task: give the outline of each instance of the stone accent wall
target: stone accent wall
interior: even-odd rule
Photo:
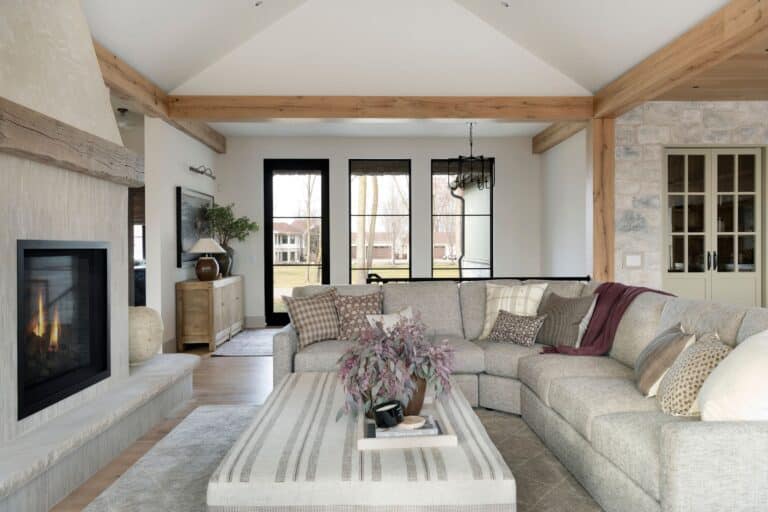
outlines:
[[[768,102],[648,102],[616,119],[616,188],[615,279],[620,282],[655,287],[661,287],[663,264],[663,214],[661,210],[663,162],[663,148],[671,146],[693,146],[697,145],[728,146],[744,145],[759,146],[768,145]],[[642,268],[624,269],[624,253],[643,253]]]

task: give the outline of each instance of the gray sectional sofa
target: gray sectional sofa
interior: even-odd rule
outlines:
[[[699,334],[716,331],[724,342],[734,346],[756,332],[768,329],[768,309],[750,309],[647,293],[640,295],[626,311],[617,332],[609,357],[594,357],[541,354],[541,345],[528,348],[512,344],[476,341],[482,330],[485,312],[485,282],[418,282],[383,284],[383,312],[394,313],[409,305],[420,311],[432,337],[450,342],[456,350],[455,380],[473,405],[520,415],[603,508],[610,512],[675,511],[768,511],[768,422],[703,422],[695,419],[670,416],[662,413],[655,398],[646,399],[634,388],[634,364],[638,355],[659,331],[681,322],[686,329]],[[274,337],[274,378],[277,383],[289,372],[334,371],[338,358],[351,342],[338,340],[317,343],[297,352],[297,334],[289,324]],[[550,282],[546,292],[572,297],[592,294],[598,284],[567,281]],[[366,294],[379,289],[377,285],[335,286],[340,294]],[[294,297],[309,296],[325,289],[320,285],[294,289]],[[496,284],[517,282],[496,280]]]

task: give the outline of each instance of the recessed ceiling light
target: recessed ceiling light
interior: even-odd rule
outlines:
[[[509,8],[510,6],[510,4],[506,1],[501,1],[501,5],[506,8]]]
[[[254,2],[254,7],[258,7],[262,5],[264,1],[258,0]]]
[[[695,85],[691,87],[694,89],[697,89],[701,87],[699,85]]]

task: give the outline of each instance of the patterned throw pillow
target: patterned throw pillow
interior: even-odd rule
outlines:
[[[486,310],[484,327],[480,339],[488,338],[496,321],[497,316],[501,310],[520,316],[535,316],[537,312],[548,283],[540,283],[525,285],[505,286],[486,283]]]
[[[548,345],[557,346],[578,346],[581,322],[588,313],[595,299],[591,296],[568,298],[552,293],[542,302],[538,314],[548,316],[537,336],[537,342]]]
[[[338,316],[339,328],[339,338],[343,340],[353,340],[358,338],[361,330],[369,326],[367,315],[372,314],[380,314],[382,307],[382,299],[381,292],[377,292],[361,296],[337,295],[335,299],[335,305]]]
[[[635,364],[635,377],[638,390],[647,397],[656,396],[658,388],[666,373],[672,366],[680,354],[696,341],[695,335],[684,332],[680,323],[659,333],[643,350],[638,357]]]
[[[529,347],[533,345],[536,340],[537,334],[545,322],[546,316],[534,317],[536,316],[523,316],[515,315],[507,311],[502,310],[498,312],[497,317],[489,337],[490,341],[505,342],[510,342]]]
[[[658,398],[662,409],[665,413],[677,416],[695,416],[699,415],[697,397],[701,387],[708,376],[714,369],[731,351],[730,347],[718,341],[710,340],[703,340],[695,343],[687,349],[680,355],[664,377],[659,387]]]
[[[337,339],[339,335],[338,318],[335,305],[336,289],[332,288],[326,292],[304,298],[295,298],[283,296],[283,300],[287,307],[291,322],[298,333],[300,349],[319,341]]]

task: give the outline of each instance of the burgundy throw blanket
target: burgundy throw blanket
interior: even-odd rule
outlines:
[[[611,349],[616,331],[624,313],[638,295],[647,292],[657,293],[667,295],[671,294],[661,291],[643,287],[628,286],[620,283],[608,282],[600,285],[595,291],[597,298],[593,314],[583,338],[580,347],[563,346],[545,347],[542,353],[558,353],[570,355],[599,356],[607,354]]]

